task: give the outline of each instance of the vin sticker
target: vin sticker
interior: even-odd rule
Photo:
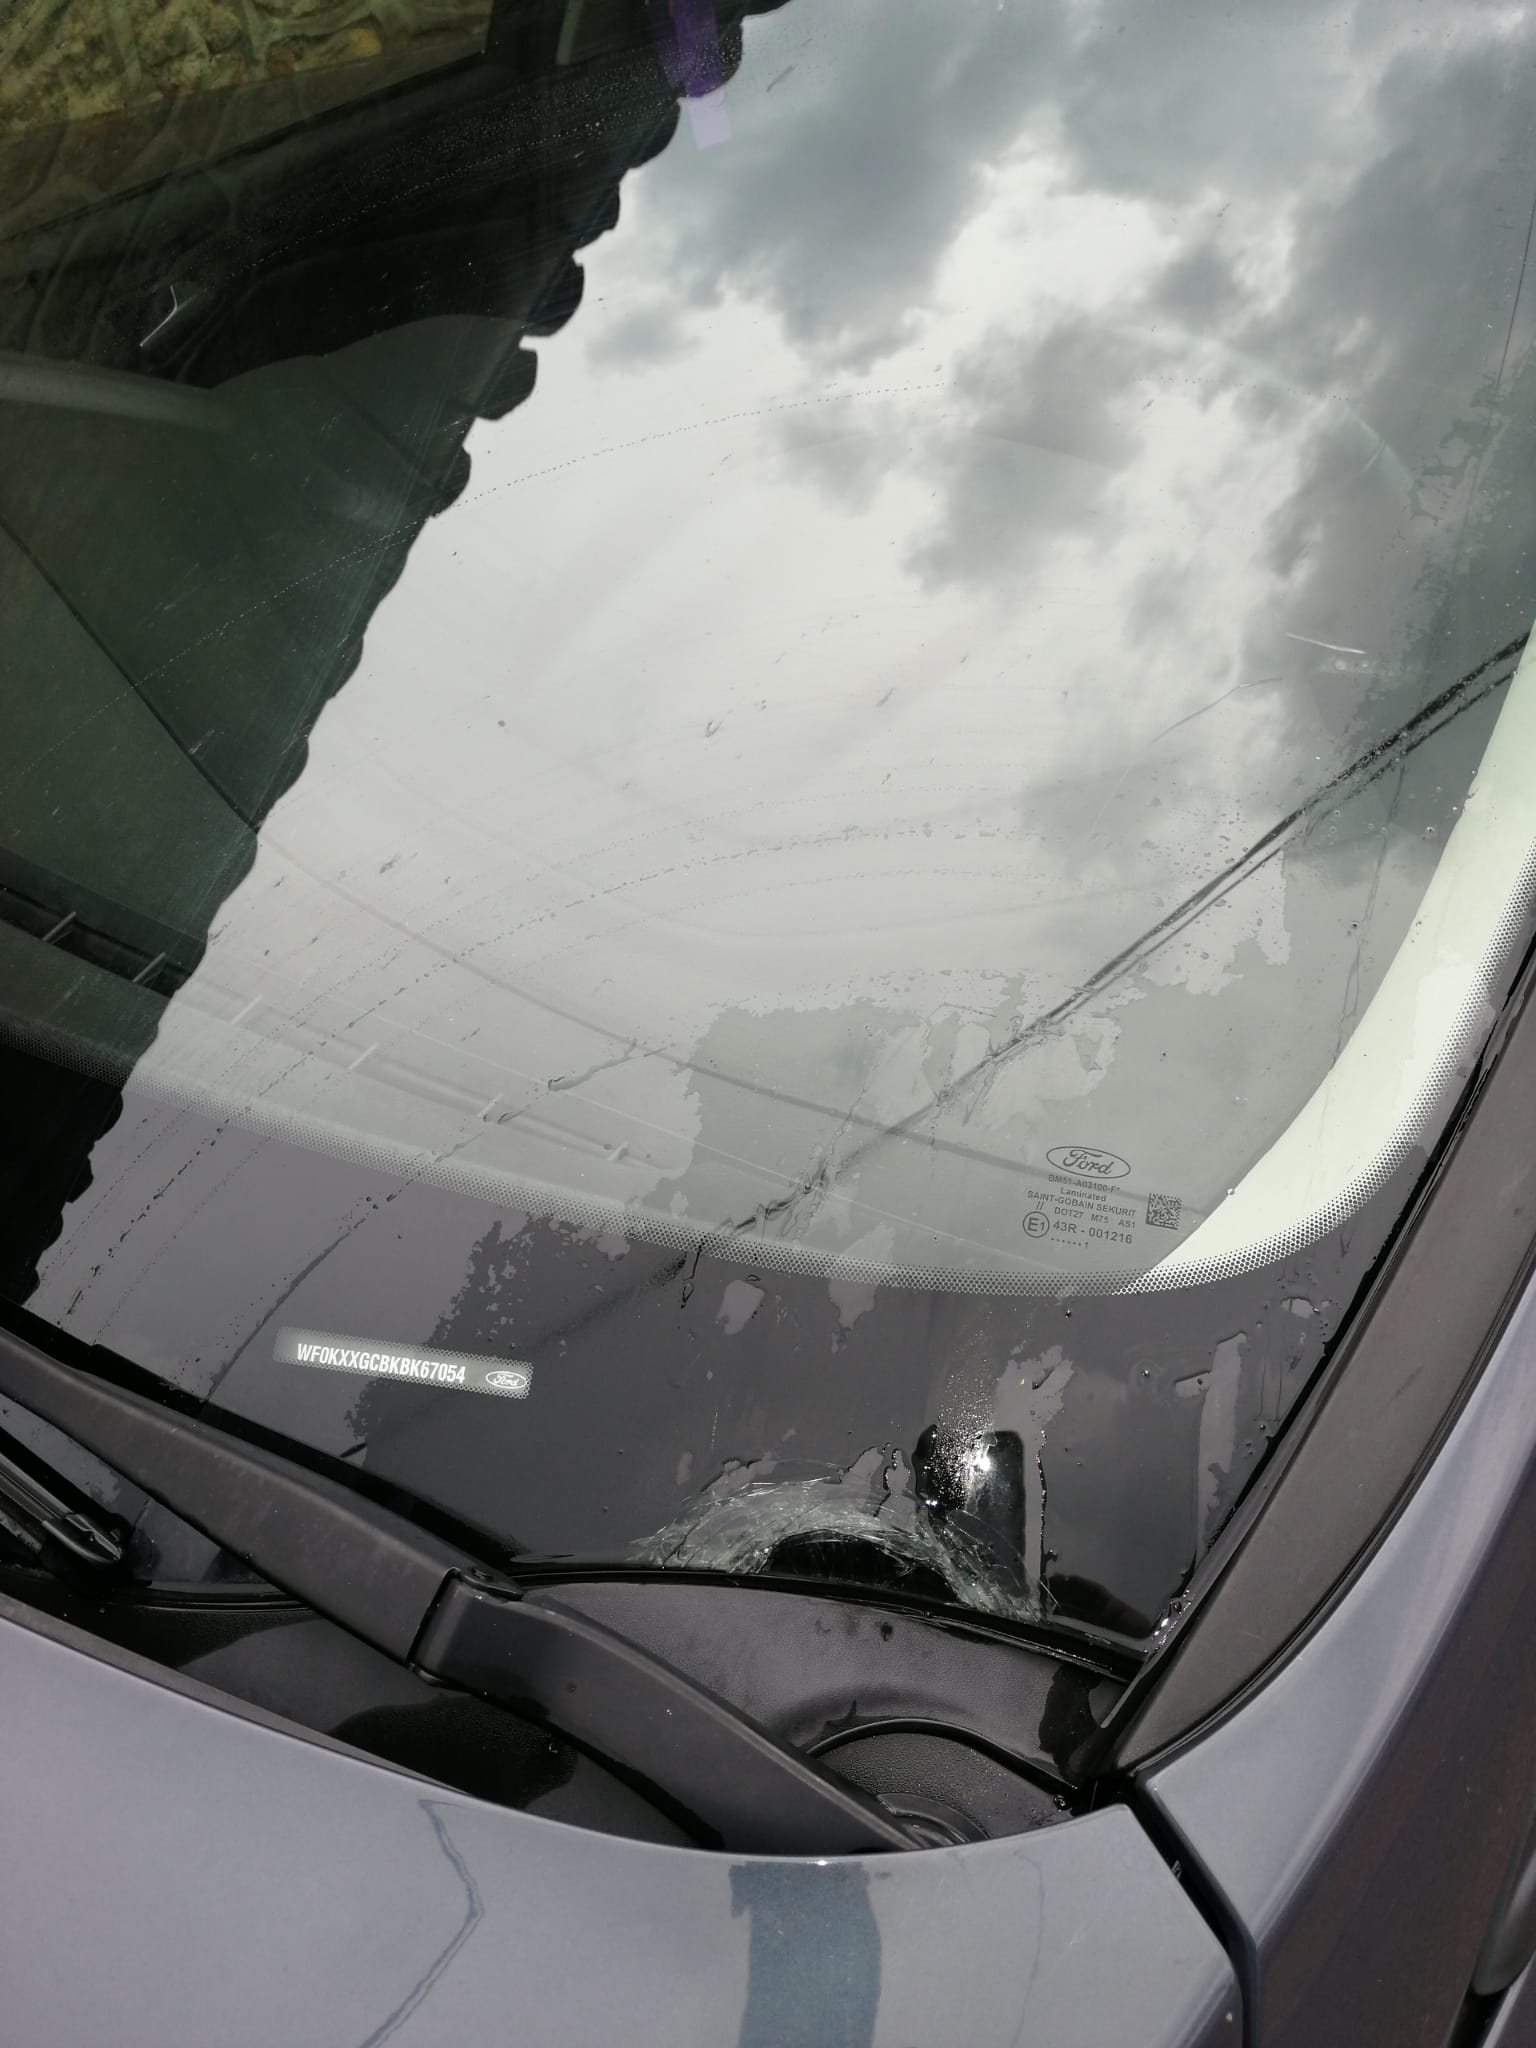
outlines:
[[[526,1398],[531,1389],[532,1366],[524,1361],[493,1359],[427,1348],[389,1346],[376,1339],[364,1339],[304,1329],[281,1328],[274,1349],[275,1362],[489,1394],[514,1399]]]

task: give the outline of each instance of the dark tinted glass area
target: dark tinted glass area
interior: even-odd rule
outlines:
[[[1262,1467],[1420,1184],[1493,1025],[1528,928],[1536,828],[1536,685],[1523,656],[1536,597],[1533,29],[1522,9],[873,0],[410,0],[391,10],[60,3],[0,22],[0,1294],[21,1312],[452,1513],[526,1561],[776,1575],[1146,1640]]]

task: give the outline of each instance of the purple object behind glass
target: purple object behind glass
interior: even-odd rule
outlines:
[[[651,0],[651,16],[663,66],[670,85],[683,92],[696,145],[706,149],[730,138],[730,128],[713,0]]]

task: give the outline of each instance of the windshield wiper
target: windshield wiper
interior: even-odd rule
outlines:
[[[122,1533],[103,1515],[92,1514],[67,1499],[60,1490],[15,1455],[8,1439],[0,1437],[0,1529],[12,1538],[29,1558],[47,1565],[61,1551],[72,1565],[83,1565],[95,1572],[113,1571],[122,1564],[125,1549]]]
[[[474,1558],[340,1480],[53,1357],[8,1333],[0,1332],[0,1392],[62,1431],[278,1587],[415,1671],[542,1721],[685,1816],[701,1840],[733,1851],[764,1854],[856,1854],[912,1848],[915,1840],[883,1807],[781,1743],[732,1705],[610,1629],[577,1614],[538,1604]]]

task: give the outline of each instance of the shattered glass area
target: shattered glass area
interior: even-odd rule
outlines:
[[[807,1553],[820,1549],[821,1577],[836,1577],[841,1547],[851,1547],[843,1571],[852,1584],[884,1583],[893,1592],[935,1599],[1014,1621],[1038,1617],[1039,1598],[1008,1590],[992,1564],[983,1541],[925,1513],[913,1487],[911,1471],[902,1453],[876,1448],[855,1462],[846,1472],[816,1477],[776,1478],[774,1457],[726,1470],[669,1525],[633,1547],[630,1559],[639,1565],[743,1574],[804,1574]]]

